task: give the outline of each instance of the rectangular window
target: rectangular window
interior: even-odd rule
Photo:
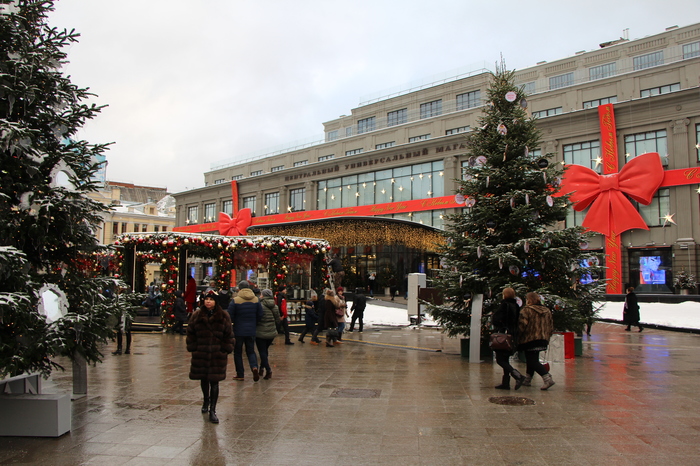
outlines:
[[[625,136],[625,160],[628,161],[632,158],[647,153],[654,152],[658,153],[664,166],[668,165],[667,137],[666,130],[659,130]]]
[[[616,74],[616,63],[612,63],[591,67],[589,70],[589,78],[591,81],[605,78],[613,76]]]
[[[141,231],[143,232],[147,232],[148,230],[148,225],[146,224],[142,224]]]
[[[338,138],[338,131],[336,130],[332,131],[330,131],[326,133],[326,140],[327,142],[331,142],[337,140]]]
[[[122,222],[121,225],[121,233],[123,234],[127,232],[127,224],[126,222]]]
[[[436,100],[430,102],[424,103],[420,105],[420,118],[423,119],[437,116],[441,115],[442,111],[442,100]]]
[[[454,128],[446,130],[445,134],[448,135],[456,134],[460,133],[467,132],[470,130],[470,126],[464,126],[462,127]]]
[[[363,148],[359,148],[359,149],[350,150],[345,152],[346,157],[347,156],[359,154],[363,152]]]
[[[378,143],[375,147],[376,150],[384,149],[387,148],[392,147],[395,145],[395,141],[385,143],[379,144]]]
[[[139,227],[141,226],[137,223],[134,224],[134,229],[133,231],[138,233],[139,231]]]
[[[522,89],[525,94],[528,95],[534,94],[536,90],[536,83],[534,82],[529,82],[522,85]]]
[[[540,118],[561,114],[563,113],[563,107],[559,107],[555,108],[533,112],[532,115],[535,118]]]
[[[700,124],[696,124],[696,146],[695,144],[698,159],[700,162]]]
[[[387,114],[387,126],[393,126],[406,123],[407,121],[407,109],[405,108],[400,110],[389,112]]]
[[[574,84],[574,76],[573,72],[572,72],[556,76],[549,78],[549,89],[552,90],[570,86]]]
[[[308,164],[308,160],[304,160],[300,161],[294,162],[293,166],[296,167],[303,166]]]
[[[357,133],[362,134],[366,132],[373,131],[375,130],[375,117],[371,117],[359,120],[358,119],[357,128],[358,128]]]
[[[279,214],[279,191],[274,193],[270,193],[265,195],[265,203],[264,210],[266,215],[275,214]]]
[[[334,158],[334,154],[330,154],[330,155],[321,156],[318,158],[318,162],[320,162],[333,159]]]
[[[204,204],[204,222],[211,222],[215,220],[215,203],[206,203],[208,204]]]
[[[237,174],[239,175],[233,175],[231,178],[231,180],[239,180],[243,178],[243,175],[241,174]]]
[[[167,226],[163,226],[162,229],[163,232],[167,232],[168,231],[168,227]]]
[[[246,208],[250,209],[252,213],[256,213],[256,196],[250,196],[248,197],[244,197],[242,201],[242,208]]]
[[[284,169],[284,165],[278,165],[280,166],[275,166],[271,168],[271,172],[275,172],[280,171]]]
[[[251,177],[256,176],[262,175],[263,174],[263,170],[254,170],[256,171],[251,171],[250,174]]]
[[[345,130],[345,136],[347,137],[351,137],[353,135],[353,131],[352,127],[346,127]]]
[[[410,143],[419,142],[417,141],[427,140],[430,138],[430,134],[426,134],[422,135],[413,137],[410,137],[408,142]]]
[[[674,84],[657,87],[646,89],[640,91],[640,97],[647,97],[664,94],[680,90],[680,83],[674,83]]]
[[[615,103],[617,102],[617,97],[615,96],[605,98],[592,100],[590,101],[584,101],[583,104],[583,108],[585,109],[598,107],[598,106],[606,104]]]
[[[112,225],[112,234],[115,236],[119,234],[119,226],[118,222],[113,222]]]
[[[300,188],[298,189],[294,189],[290,190],[290,202],[291,212],[295,212],[307,210],[305,208],[305,188]]]
[[[188,207],[187,214],[187,223],[190,224],[194,224],[198,223],[198,206],[190,206],[192,207]]]
[[[670,190],[667,188],[661,188],[656,193],[649,206],[641,204],[635,202],[637,209],[645,221],[648,226],[662,226],[664,223],[664,217],[670,213]]]
[[[656,66],[663,65],[664,62],[663,51],[659,51],[639,56],[633,58],[633,67],[635,71]]]
[[[155,225],[154,228],[154,232],[157,232],[155,233],[159,232],[160,227],[159,225]]]
[[[600,142],[597,140],[565,145],[563,146],[564,158],[564,162],[567,164],[575,164],[590,168],[599,172],[602,168],[600,161],[601,152],[600,151]]]
[[[475,107],[479,106],[481,103],[480,94],[480,90],[478,90],[462,94],[456,96],[456,109],[457,111]]]
[[[220,184],[222,184],[227,180],[223,179],[218,179],[214,181],[214,183],[215,185]]]
[[[233,213],[233,201],[231,200],[225,200],[223,201],[222,202],[222,212],[229,214],[227,215],[232,215]]]
[[[683,59],[687,59],[695,57],[700,56],[700,42],[696,42],[692,43],[683,45]]]

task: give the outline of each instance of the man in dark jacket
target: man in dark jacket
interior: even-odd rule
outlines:
[[[352,315],[351,324],[350,322],[349,332],[353,332],[354,327],[357,320],[359,320],[359,332],[362,333],[363,331],[363,317],[364,311],[366,307],[366,296],[361,293],[356,294],[351,308]]]
[[[233,330],[235,339],[234,354],[234,360],[236,372],[235,380],[244,381],[244,371],[242,355],[243,347],[245,345],[246,352],[251,370],[252,370],[254,381],[259,381],[259,375],[257,359],[255,352],[255,339],[257,324],[262,318],[263,314],[263,309],[258,299],[254,294],[247,281],[241,281],[238,285],[240,289],[237,296],[231,301],[228,309],[233,325]]]

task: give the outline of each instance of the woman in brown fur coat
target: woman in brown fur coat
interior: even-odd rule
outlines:
[[[529,387],[535,371],[543,378],[544,383],[540,390],[546,390],[555,384],[547,370],[539,361],[539,352],[547,349],[553,330],[553,320],[551,311],[541,304],[540,296],[533,291],[526,294],[526,305],[520,310],[518,327],[519,333],[518,341],[519,341],[518,349],[525,352],[527,369],[525,379],[521,384]]]
[[[192,314],[188,324],[186,342],[187,350],[192,353],[191,365],[189,378],[193,380],[200,380],[204,399],[201,413],[209,412],[209,418],[212,423],[219,423],[216,413],[216,407],[219,391],[219,381],[226,379],[227,356],[233,351],[233,336],[231,320],[228,314],[217,304],[215,292],[209,291],[204,299],[204,305]]]

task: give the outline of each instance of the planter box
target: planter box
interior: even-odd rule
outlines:
[[[71,430],[71,413],[70,396],[66,394],[12,394],[8,395],[0,395],[0,436],[58,437]]]

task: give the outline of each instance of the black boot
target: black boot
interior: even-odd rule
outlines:
[[[130,348],[132,339],[131,336],[131,332],[129,331],[126,332],[126,349],[124,352],[124,354],[130,354]]]
[[[212,382],[211,385],[210,403],[209,410],[209,419],[211,423],[219,424],[219,420],[216,414],[216,406],[218,399],[218,395],[219,391],[218,382]]]
[[[202,413],[207,413],[209,410],[210,397],[209,388],[209,382],[205,380],[201,380],[201,387],[203,394],[203,404],[201,410]]]
[[[515,369],[513,369],[510,374],[516,381],[515,386],[515,390],[517,390],[522,386],[525,381],[525,376],[524,376]]]
[[[114,355],[121,355],[122,353],[122,349],[123,348],[119,347],[113,352],[111,353]]]
[[[509,386],[510,379],[510,375],[503,375],[501,385],[496,386],[495,388],[498,389],[506,390],[510,390],[510,384]]]

